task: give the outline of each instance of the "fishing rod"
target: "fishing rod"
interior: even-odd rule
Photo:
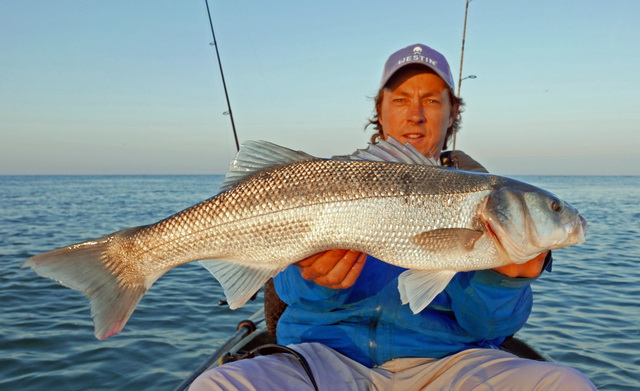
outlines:
[[[221,77],[224,91],[226,99],[228,110],[224,113],[229,115],[231,122],[233,132],[236,146],[238,152],[240,148],[236,129],[235,125],[229,97],[224,76],[223,70],[219,53],[213,25],[211,15],[210,8],[207,0],[205,0],[206,7],[210,25],[213,41],[211,44],[215,47],[215,50],[219,67]]]
[[[465,13],[464,20],[463,33],[461,51],[461,55],[459,75],[458,86],[457,96],[460,97],[460,92],[462,80],[463,80],[462,75],[463,68],[464,50],[466,34],[467,19],[469,4],[472,0],[466,0]],[[456,147],[457,132],[453,134],[453,151]]]

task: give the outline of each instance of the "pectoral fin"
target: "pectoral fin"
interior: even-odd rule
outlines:
[[[407,270],[398,276],[398,287],[403,305],[408,303],[414,315],[418,313],[428,306],[439,293],[443,291],[456,273],[455,271],[427,271]]]
[[[283,270],[283,267],[261,266],[249,266],[217,260],[201,260],[200,263],[211,272],[211,273],[221,284],[228,302],[231,309],[236,309],[244,305],[266,282],[269,278],[273,277]]]
[[[444,228],[423,232],[413,237],[411,242],[432,253],[462,253],[472,251],[476,242],[485,234],[481,231],[463,228]]]

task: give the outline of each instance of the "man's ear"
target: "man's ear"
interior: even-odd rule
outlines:
[[[382,112],[381,108],[382,102],[384,98],[384,89],[382,89],[379,94],[380,94],[380,98],[378,102],[376,104],[376,111],[378,122],[381,122],[382,120]]]

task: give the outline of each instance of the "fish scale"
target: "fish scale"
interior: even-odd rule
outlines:
[[[218,195],[152,225],[127,229],[93,240],[34,256],[24,263],[37,273],[84,293],[90,299],[96,337],[103,339],[120,331],[144,294],[157,279],[173,267],[199,259],[222,285],[232,309],[243,305],[267,280],[297,261],[324,250],[343,248],[364,252],[384,261],[408,269],[397,280],[402,299],[417,314],[442,290],[456,271],[486,269],[513,263],[522,263],[549,249],[570,245],[584,240],[583,220],[574,209],[565,204],[562,214],[549,208],[552,202],[561,202],[552,195],[530,185],[495,175],[471,173],[432,166],[427,162],[405,163],[355,160],[357,153],[346,159],[320,159],[265,142],[248,142],[239,152]],[[367,150],[374,156],[381,149],[394,149],[392,156],[407,153],[414,159],[420,153],[397,143],[383,141]],[[525,241],[517,232],[546,232],[554,241],[538,236]]]

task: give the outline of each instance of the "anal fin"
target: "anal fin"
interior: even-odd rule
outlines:
[[[413,313],[416,314],[420,312],[429,305],[438,294],[443,291],[456,273],[455,271],[431,271],[407,270],[398,276],[398,287],[403,305],[408,303]]]
[[[269,278],[273,277],[283,270],[282,266],[275,267],[267,265],[253,265],[249,266],[225,261],[215,260],[201,260],[200,262],[218,281],[222,286],[230,308],[236,309],[244,305],[266,282]]]

